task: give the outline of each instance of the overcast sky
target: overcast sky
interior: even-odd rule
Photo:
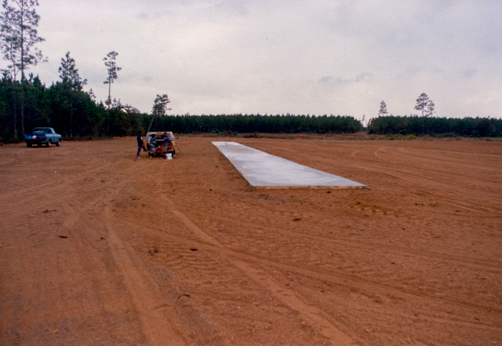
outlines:
[[[59,79],[58,68],[66,52],[70,51],[82,78],[88,79],[86,90],[93,88],[98,100],[107,100],[108,87],[102,83],[108,75],[102,59],[111,51],[118,51],[117,63],[122,69],[112,87],[112,96],[145,112],[150,112],[156,94],[169,94],[173,114],[325,114],[351,115],[360,120],[364,114],[367,119],[377,116],[381,100],[385,100],[389,113],[403,116],[414,112],[417,97],[424,92],[436,103],[436,116],[445,117],[481,116],[502,118],[502,1],[498,0],[288,0],[208,1],[154,0],[39,0],[37,11],[41,17],[38,32],[46,41],[38,45],[50,62],[30,68],[48,86]]]

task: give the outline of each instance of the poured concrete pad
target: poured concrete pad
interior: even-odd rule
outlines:
[[[308,167],[277,156],[271,155],[259,150],[248,147],[235,142],[212,142],[220,151],[234,166],[239,171],[252,187],[265,187],[269,188],[274,187],[366,187],[365,185],[331,174]]]

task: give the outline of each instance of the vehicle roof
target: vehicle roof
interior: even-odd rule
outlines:
[[[166,133],[167,133],[170,139],[174,139],[174,135],[173,132],[169,131],[155,131],[153,132],[149,132],[147,133],[147,137],[150,137],[153,133],[156,137],[159,136],[163,136],[165,132]]]
[[[33,132],[38,131],[38,132],[43,131],[45,133],[49,133],[53,131],[53,129],[49,127],[35,127],[33,130]]]

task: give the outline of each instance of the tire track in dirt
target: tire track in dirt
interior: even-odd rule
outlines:
[[[36,201],[44,194],[39,191],[44,191],[50,188],[54,187],[55,192],[64,191],[64,187],[70,186],[68,178],[64,178],[56,188],[52,182],[48,183],[37,184],[37,186],[27,187],[23,184],[17,183],[11,183],[15,186],[24,187],[21,189],[17,189],[13,191],[6,192],[2,192],[2,199],[7,200],[11,203],[25,204],[28,202]]]
[[[320,280],[322,282],[330,281],[334,284],[344,286],[350,289],[355,289],[366,292],[370,295],[378,294],[382,296],[386,296],[390,293],[394,296],[402,299],[406,301],[410,299],[420,301],[426,305],[433,301],[435,305],[443,306],[443,312],[453,308],[458,308],[461,304],[465,308],[472,307],[486,309],[490,307],[469,302],[442,298],[438,298],[415,293],[394,287],[378,284],[367,280],[355,278],[351,275],[337,274],[333,272],[327,273],[308,266],[296,264],[295,265],[285,264],[252,254],[226,249],[230,254],[248,263],[251,261],[257,261],[269,267],[274,267],[284,273],[296,273],[308,277]],[[478,325],[482,324],[494,330],[502,331],[502,327],[490,324],[476,323],[472,323],[467,320],[461,320],[467,324]],[[442,319],[452,325],[455,321]],[[502,312],[502,308],[494,311]]]
[[[276,266],[284,272],[297,272],[302,275],[320,279],[323,277],[328,277],[338,284],[351,283],[348,287],[353,288],[360,286],[365,288],[366,292],[376,291],[384,295],[390,293],[408,299],[418,299],[425,303],[429,300],[431,300],[446,307],[453,307],[459,304],[467,307],[486,308],[488,306],[477,304],[472,304],[468,301],[462,300],[453,300],[443,297],[434,297],[432,294],[424,295],[424,292],[411,292],[403,288],[389,286],[376,283],[362,278],[358,279],[353,277],[354,272],[350,270],[350,274],[336,274],[332,272],[328,275],[322,274],[322,269],[317,270],[310,266],[298,263],[292,265],[282,264],[277,261],[271,261],[267,258],[243,251],[236,251],[222,247],[229,255],[236,256],[243,261],[253,260],[268,263],[268,266]],[[279,228],[274,231],[280,233],[287,237],[292,232],[304,238],[308,244],[308,239],[317,239],[324,243],[326,242],[332,242],[336,244],[342,244],[346,247],[353,248],[353,251],[359,250],[361,243],[354,244],[348,241],[337,240],[291,231],[285,231]],[[484,269],[491,268],[497,271],[498,267],[492,262],[480,263],[476,263],[474,259],[471,261],[460,261],[462,259],[452,256],[449,260],[453,263],[458,260],[462,263],[469,268],[473,266]],[[413,257],[414,253],[409,253],[404,249],[401,251],[393,251],[391,252],[401,256]],[[211,237],[207,240],[207,233],[202,233],[206,239],[205,244],[221,247],[219,244],[214,244]],[[186,222],[191,224],[191,229],[195,229],[196,232],[202,232],[197,226],[193,225],[187,217],[183,216]],[[432,257],[439,261],[443,260],[442,254],[434,254]],[[363,249],[372,250],[375,245],[362,245]],[[431,259],[417,249],[416,254],[427,259]],[[352,268],[361,274],[364,268]],[[386,249],[391,249],[396,247],[383,245]],[[246,229],[245,223],[241,220],[240,224]],[[295,270],[296,267],[301,268],[302,271]],[[377,277],[381,277],[381,272]]]
[[[470,165],[466,163],[466,159],[460,156],[467,156],[469,152],[450,149],[441,150],[433,147],[429,147],[422,150],[418,147],[403,147],[396,147],[395,150],[404,156],[411,157],[411,156],[426,160],[432,160],[438,162],[445,162],[445,160],[452,164],[459,163],[466,166],[475,168],[479,166],[476,165]],[[487,153],[478,151],[476,154],[477,157],[487,159],[488,161],[492,161],[498,159],[498,154],[494,153]],[[441,160],[437,158],[441,155]],[[440,155],[445,151],[446,154]]]
[[[158,345],[164,344],[175,345],[182,345],[187,344],[187,339],[177,324],[178,319],[175,314],[175,309],[169,300],[165,299],[158,284],[149,273],[143,262],[136,254],[133,248],[119,237],[114,226],[114,220],[111,203],[105,203],[102,218],[102,222],[107,232],[111,253],[117,268],[132,300],[139,317],[143,332],[151,344]],[[112,201],[123,192],[123,187],[132,181],[131,175],[126,173],[132,164],[128,162],[122,162],[119,170],[127,175],[108,183],[114,188],[108,195],[108,200]]]
[[[356,340],[352,337],[344,333],[335,326],[325,312],[317,306],[310,304],[296,292],[285,288],[274,280],[271,276],[241,260],[231,260],[232,264],[238,268],[256,282],[264,287],[286,305],[301,313],[312,326],[319,331],[320,334],[340,345],[365,345],[361,340]]]
[[[454,300],[437,299],[433,297],[424,296],[408,292],[391,287],[379,285],[365,280],[350,278],[344,275],[326,274],[311,268],[289,265],[254,256],[240,253],[234,253],[240,258],[248,262],[254,257],[255,259],[265,263],[270,267],[275,267],[284,273],[296,273],[306,277],[317,279],[324,284],[331,281],[331,285],[339,285],[344,286],[351,290],[356,290],[369,296],[386,296],[391,292],[393,297],[400,298],[404,301],[413,300],[420,301],[423,306],[431,305],[432,301],[435,306],[442,306],[442,311],[448,311],[452,309],[460,309],[467,313],[467,307],[473,307],[487,309],[487,307]],[[443,318],[430,312],[422,312],[422,314],[441,322],[454,326],[460,323],[467,326],[483,326],[483,328],[495,331],[502,332],[502,326],[480,322],[472,322],[466,319],[458,318]],[[495,312],[502,312],[501,309]],[[463,305],[463,308],[458,305]]]
[[[29,253],[24,254],[19,261],[24,268],[20,271],[23,275],[19,275],[16,271],[9,289],[18,286],[19,293],[14,291],[14,295],[33,303],[23,307],[22,302],[15,305],[20,310],[24,321],[15,329],[23,331],[23,343],[32,344],[59,343],[63,340],[69,341],[78,337],[82,343],[91,342],[97,333],[92,328],[93,322],[76,321],[76,316],[97,317],[113,325],[112,318],[119,318],[124,309],[106,308],[101,304],[111,301],[117,302],[116,297],[104,299],[103,292],[109,292],[109,282],[99,282],[95,278],[103,267],[99,257],[89,244],[89,238],[93,225],[88,222],[87,213],[103,201],[104,196],[91,188],[89,191],[79,190],[80,184],[66,180],[66,184],[55,186],[51,183],[39,184],[34,188],[19,195],[17,199],[8,204],[8,210],[16,210],[7,222],[11,225],[18,225],[20,238],[29,234],[25,241],[9,242],[9,250],[16,252],[11,261],[18,257],[19,250],[25,251],[30,248]],[[34,179],[34,183],[53,178],[45,174],[40,174]],[[121,339],[118,330],[110,330],[110,334]],[[82,336],[79,326],[92,334]],[[31,286],[36,288],[36,294],[29,294]],[[33,321],[33,316],[37,316],[39,320]],[[21,214],[23,219],[18,220]],[[113,338],[108,335],[109,340]]]
[[[332,340],[346,340],[347,335],[342,333],[343,336],[337,335],[338,329],[334,332],[329,330],[337,323],[328,313],[314,304],[310,304],[298,293],[286,288],[281,284],[275,281],[271,275],[261,269],[257,269],[257,265],[275,269],[282,273],[285,277],[289,274],[294,273],[316,280],[328,286],[342,286],[352,291],[356,290],[361,294],[371,297],[376,296],[386,297],[390,294],[397,299],[404,301],[414,300],[420,301],[423,306],[433,305],[443,307],[437,311],[449,311],[453,309],[468,312],[469,307],[479,307],[486,309],[487,307],[459,301],[420,295],[397,288],[378,284],[364,279],[356,279],[352,276],[336,274],[332,272],[330,274],[305,265],[292,265],[282,263],[252,254],[225,248],[195,225],[187,217],[183,216],[183,224],[188,220],[190,230],[194,230],[205,238],[204,240],[199,239],[198,248],[219,252],[230,264],[235,266],[260,285],[265,288],[286,305],[302,313],[311,324],[319,328],[322,335]],[[443,317],[436,313],[428,312],[424,310],[421,314],[440,323],[453,326],[460,325],[479,328],[502,333],[502,326],[481,322],[472,322],[466,318],[454,317]],[[177,244],[184,244],[187,248],[193,245],[194,240],[188,240],[183,236],[161,231],[153,231],[161,237],[175,240]],[[184,215],[177,210],[176,215]],[[332,326],[327,326],[326,321]],[[256,266],[249,263],[256,263]]]
[[[379,248],[384,249],[386,254],[393,254],[404,257],[409,257],[426,259],[428,260],[433,259],[439,262],[450,262],[455,264],[459,263],[471,267],[476,267],[482,269],[500,270],[502,265],[502,261],[492,260],[485,260],[470,258],[463,256],[456,256],[451,254],[432,252],[428,252],[425,254],[422,250],[418,250],[408,247],[399,247],[394,245],[378,244]],[[335,244],[343,244],[345,248],[362,249],[370,251],[376,246],[373,244],[366,244],[360,241],[355,244],[353,241],[346,240],[338,238],[337,239],[304,233],[293,230],[287,232],[290,232],[307,239],[314,239]],[[277,232],[282,232],[285,236],[287,233],[281,230]]]
[[[308,304],[305,299],[292,290],[286,289],[274,281],[271,277],[241,260],[232,259],[231,257],[225,256],[229,263],[240,270],[247,276],[268,290],[274,296],[286,305],[302,314],[305,318],[311,322],[314,327],[321,335],[342,345],[363,345],[364,343],[360,340],[344,333],[325,317],[325,313],[320,308]],[[188,217],[178,210],[172,200],[165,196],[161,197],[169,206],[169,210],[179,218],[181,222],[203,242],[224,251],[222,255],[229,250],[224,248],[219,242],[195,225]]]
[[[90,197],[100,197],[92,203],[87,201],[85,204],[81,204],[82,208],[79,214],[91,209],[100,202],[103,198],[100,193],[106,185],[97,186],[93,187],[89,186],[80,186],[75,187],[71,180],[65,179],[63,183],[55,186],[51,183],[44,184],[36,188],[31,189],[27,192],[23,193],[14,192],[6,195],[9,202],[9,208],[22,208],[29,204],[31,210],[36,210],[38,209],[47,211],[54,208],[58,205],[64,209],[64,206],[70,203]],[[48,189],[52,194],[49,198],[47,194]],[[69,208],[67,211],[72,212]]]
[[[68,200],[73,198],[75,191],[87,194],[101,190],[108,184],[103,181],[101,186],[96,183],[93,191],[90,190],[91,187],[76,183],[76,176],[87,176],[91,174],[98,175],[112,166],[111,162],[106,164],[91,168],[87,168],[84,172],[78,172],[74,174],[61,173],[53,173],[57,180],[46,182],[39,182],[34,186],[28,186],[14,182],[11,183],[24,187],[22,189],[18,189],[11,191],[2,194],[2,199],[7,200],[14,205],[22,206],[27,204],[34,205],[40,205],[48,202],[41,199],[47,196],[46,191],[51,191],[51,198],[49,202],[60,200]],[[30,181],[32,178],[23,176],[23,182],[26,180]],[[10,175],[14,175],[12,168],[9,166]],[[44,173],[39,172],[36,176],[39,176]],[[48,174],[52,175],[52,170]]]
[[[424,177],[417,175],[417,171],[399,169],[395,169],[391,172],[377,165],[365,164],[359,164],[350,162],[350,165],[367,171],[371,168],[371,171],[375,172],[411,183],[415,186],[420,185],[425,185],[430,186],[432,191],[444,191],[449,193],[454,196],[463,196],[472,192],[472,188],[460,186],[458,184],[447,182],[439,182],[429,177]],[[455,201],[455,203],[467,209],[478,213],[482,212],[487,213],[497,213],[501,211],[495,207],[485,206],[480,206],[478,202],[463,202]],[[450,202],[450,198],[442,197],[443,200]],[[498,187],[498,184],[490,182],[494,187]],[[342,159],[337,161],[342,162]]]
[[[330,271],[330,274],[321,274],[322,271],[306,265],[303,263],[297,262],[293,265],[284,264],[279,261],[271,261],[267,258],[261,257],[251,253],[239,252],[245,256],[251,256],[262,261],[267,262],[270,266],[274,265],[280,268],[284,271],[297,272],[303,275],[317,278],[328,277],[335,281],[336,283],[341,284],[345,282],[351,283],[351,287],[365,287],[368,292],[373,291],[378,291],[383,294],[390,293],[397,295],[403,295],[406,297],[413,297],[421,300],[425,303],[428,300],[434,301],[438,304],[448,305],[452,307],[458,305],[486,309],[490,306],[481,304],[474,304],[467,300],[467,298],[460,300],[459,299],[453,300],[446,296],[442,297],[437,297],[432,294],[427,294],[424,292],[415,292],[405,289],[407,288],[394,287],[362,278],[356,278],[353,276],[364,273],[364,267],[342,268],[342,270]],[[381,282],[382,276],[387,276],[391,274],[381,271],[377,272],[372,267],[364,276],[377,276]],[[472,268],[471,263],[466,263],[466,267]],[[352,245],[354,251],[358,250],[357,246]],[[498,312],[502,312],[502,308],[493,310]],[[396,253],[404,257],[405,253]],[[478,268],[486,269],[486,267],[478,266]],[[491,267],[493,270],[497,270],[497,267]],[[371,250],[371,247],[367,247],[366,250]],[[435,290],[440,290],[440,287],[436,287]],[[279,234],[284,231],[278,230]],[[348,274],[343,273],[348,270]],[[420,284],[425,284],[421,280]],[[434,286],[428,289],[434,289]],[[349,243],[347,241],[344,245]]]
[[[433,259],[440,262],[443,261],[457,264],[458,263],[468,266],[484,269],[500,270],[502,264],[502,260],[493,259],[489,260],[485,260],[478,258],[471,258],[464,256],[458,256],[451,254],[427,251],[426,255],[423,250],[407,247],[403,247],[381,243],[382,244],[378,244],[379,248],[384,249],[387,254],[393,254],[405,257],[410,257],[426,259]],[[298,231],[294,229],[289,229],[286,231],[279,229],[274,232],[280,233],[286,236],[293,234],[308,240],[319,240],[324,243],[337,244],[343,244],[345,248],[373,250],[376,244],[361,241],[355,242],[340,238],[326,237],[305,232]],[[223,221],[227,218],[223,214],[219,219],[217,214],[210,213],[198,212],[207,218],[217,219]],[[255,222],[247,222],[240,220],[242,226],[253,226]]]
[[[164,314],[164,310],[168,310],[171,315],[174,310],[173,306],[166,300],[163,297],[159,287],[153,279],[147,274],[148,272],[140,260],[135,254],[133,249],[119,238],[110,223],[105,221],[113,256],[119,271],[130,294],[139,315],[143,331],[152,344],[158,345],[163,344],[182,345],[188,342]],[[109,207],[105,207],[105,220],[111,220]]]
[[[428,301],[433,301],[437,304],[445,306],[454,307],[461,304],[467,307],[473,307],[487,309],[489,307],[468,302],[463,302],[456,300],[442,299],[408,292],[398,288],[383,285],[362,279],[358,279],[344,275],[331,273],[327,274],[313,268],[305,266],[292,265],[281,263],[250,254],[245,254],[241,252],[232,252],[244,260],[245,259],[254,259],[268,264],[266,265],[276,267],[284,272],[295,272],[301,275],[321,280],[327,280],[331,279],[334,283],[352,288],[362,289],[363,288],[368,292],[378,292],[381,294],[386,294],[391,291],[394,295],[409,299],[414,299],[422,301],[425,305]],[[502,308],[494,311],[502,312]],[[500,325],[498,329],[502,330]]]
[[[172,316],[173,307],[163,296],[159,288],[131,247],[120,239],[113,226],[113,219],[111,215],[111,206],[105,202],[120,193],[122,184],[127,184],[127,180],[121,181],[114,177],[105,181],[98,179],[83,181],[77,177],[91,175],[98,176],[99,172],[103,172],[111,163],[87,169],[83,174],[78,173],[66,174],[64,180],[55,185],[51,182],[40,185],[21,192],[15,191],[6,196],[14,201],[9,207],[19,208],[29,203],[31,209],[47,208],[49,203],[49,209],[57,209],[62,216],[59,231],[60,237],[70,237],[74,248],[78,250],[80,258],[89,257],[88,263],[74,263],[74,265],[81,265],[90,270],[99,264],[93,254],[89,252],[89,245],[79,228],[94,229],[99,229],[104,227],[111,252],[121,279],[127,288],[141,323],[143,333],[151,344],[159,344],[182,345],[187,344],[187,340],[167,316]],[[48,189],[57,199],[46,201]],[[97,286],[97,296],[108,290],[103,291]],[[97,214],[92,218],[87,217],[90,212]],[[118,169],[127,169],[123,165]],[[87,220],[82,219],[85,215]]]
[[[427,166],[417,165],[410,167],[408,169],[400,169],[401,172],[407,172],[411,169],[416,175],[418,171],[426,172],[428,175],[440,173],[441,174],[448,173],[449,176],[464,178],[470,175],[470,179],[494,186],[498,186],[497,181],[492,175],[500,172],[494,168],[488,169],[479,165],[472,164],[468,164],[464,161],[447,157],[430,157],[424,156],[423,160],[427,162]],[[390,157],[395,161],[402,162],[408,162],[410,157],[416,158],[416,153],[408,152],[409,149],[401,148],[397,148],[398,150],[391,151],[389,147],[383,147],[385,154]],[[483,174],[490,176],[490,179],[483,179],[478,175]],[[383,157],[378,157],[387,163],[390,159]],[[440,168],[433,169],[432,166],[439,166]],[[467,171],[469,174],[462,173]]]

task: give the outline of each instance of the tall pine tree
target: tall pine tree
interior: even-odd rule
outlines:
[[[64,87],[68,91],[70,100],[70,120],[69,133],[71,138],[73,135],[73,91],[81,91],[83,86],[87,84],[87,79],[82,80],[78,73],[78,69],[75,68],[75,60],[70,57],[70,52],[67,52],[66,57],[61,59],[61,65],[59,69],[60,75],[61,80]]]
[[[109,85],[109,93],[107,101],[105,102],[108,107],[108,112],[107,131],[109,136],[109,121],[110,123],[109,114],[112,106],[111,91],[111,85],[114,81],[114,80],[118,78],[117,72],[123,68],[117,66],[116,62],[116,58],[119,53],[113,51],[109,53],[103,60],[107,68],[108,76],[106,80],[102,83]]]
[[[380,109],[378,113],[379,116],[386,116],[384,115],[388,114],[387,107],[385,101],[381,101],[380,105]]]
[[[36,7],[39,5],[37,0],[4,0],[3,5],[4,10],[0,17],[0,22],[1,26],[0,33],[0,48],[5,57],[2,57],[12,63],[8,66],[14,79],[17,75],[17,71],[21,71],[21,131],[24,132],[24,93],[25,71],[29,69],[30,65],[34,66],[41,62],[46,62],[41,51],[34,45],[45,40],[38,36],[37,28],[40,17],[36,12]],[[17,132],[16,119],[14,115],[14,137],[17,138]]]

